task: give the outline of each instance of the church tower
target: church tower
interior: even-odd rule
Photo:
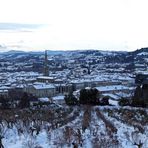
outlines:
[[[44,76],[49,76],[49,72],[48,59],[47,50],[45,50],[45,55],[44,68]]]

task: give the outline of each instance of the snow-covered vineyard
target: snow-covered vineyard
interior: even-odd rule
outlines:
[[[105,107],[77,106],[72,107],[64,106],[50,106],[51,109],[31,110],[26,109],[18,111],[19,110],[10,110],[0,111],[0,118],[1,116],[0,125],[0,129],[1,141],[4,147],[5,148],[69,148],[78,147],[89,148],[136,148],[138,147],[143,148],[147,148],[148,144],[148,110],[140,108],[120,107],[107,106]]]

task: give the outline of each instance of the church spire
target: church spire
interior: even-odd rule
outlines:
[[[49,70],[48,63],[48,59],[47,50],[45,50],[45,55],[44,68],[44,76],[49,76]]]

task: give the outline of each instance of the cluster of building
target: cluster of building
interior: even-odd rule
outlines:
[[[58,61],[57,63],[53,63],[53,59],[53,57],[48,58],[47,51],[45,51],[44,62],[44,70],[43,75],[35,72],[21,72],[15,73],[15,72],[10,75],[10,83],[6,81],[6,72],[3,77],[1,74],[0,81],[2,82],[2,86],[0,86],[0,94],[8,98],[9,90],[14,89],[31,94],[39,98],[44,98],[46,97],[51,98],[53,97],[67,94],[71,92],[78,91],[85,88],[95,88],[99,90],[102,95],[106,95],[111,97],[112,99],[117,100],[123,97],[130,98],[134,91],[136,86],[135,83],[135,79],[131,73],[122,73],[123,69],[122,67],[114,69],[114,72],[112,72],[113,65],[108,64],[109,69],[103,66],[103,62],[98,65],[95,60],[94,55],[86,60],[82,58],[83,54],[79,54],[73,59],[67,58],[67,57],[59,59],[56,55],[54,59]],[[94,62],[94,65],[89,65],[88,62]],[[54,74],[49,71],[54,69]],[[115,66],[119,66],[117,63]],[[66,67],[65,69],[62,67]],[[145,81],[142,82],[145,83]],[[81,62],[81,67],[80,65]]]
[[[83,78],[63,79],[59,77],[49,76],[49,68],[48,61],[47,52],[45,52],[44,72],[44,75],[42,76],[37,77],[35,82],[33,83],[28,84],[23,88],[23,92],[24,91],[40,98],[41,97],[48,97],[50,98],[57,95],[64,95],[74,91],[76,91],[89,87],[98,89],[102,94],[106,94],[114,99],[118,99],[122,97],[130,97],[133,92],[134,88],[133,86],[134,82],[134,79],[129,77],[122,77],[114,75],[109,76],[104,74],[104,76],[100,75],[96,74],[98,75],[92,74],[94,75],[84,75]]]

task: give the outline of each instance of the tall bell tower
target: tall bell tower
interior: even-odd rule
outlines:
[[[49,70],[48,59],[47,50],[45,50],[45,55],[44,68],[44,76],[49,76]]]

